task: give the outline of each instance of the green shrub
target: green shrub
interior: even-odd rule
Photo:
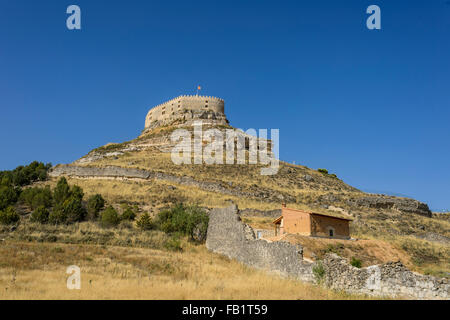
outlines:
[[[63,224],[67,223],[67,215],[62,205],[59,205],[55,207],[49,215],[49,223],[54,224]]]
[[[357,268],[361,268],[362,266],[362,261],[359,259],[355,257],[352,257],[350,264],[355,267]]]
[[[316,280],[316,282],[320,284],[323,280],[326,272],[325,273],[325,269],[321,261],[319,261],[312,267],[313,274]]]
[[[202,242],[206,239],[206,235],[209,219],[209,218],[205,211],[197,206],[186,206],[182,204],[178,204],[168,210],[165,210],[160,212],[157,217],[157,224],[160,229],[167,233],[171,233],[178,232],[188,236],[195,241]]]
[[[99,212],[104,209],[105,204],[105,200],[103,198],[100,194],[97,194],[90,197],[89,198],[87,204],[88,219],[91,220],[96,220],[98,217]]]
[[[323,175],[337,179],[338,178],[336,174],[330,174],[327,169],[326,169],[321,168],[317,169],[317,171],[323,174]]]
[[[127,220],[132,221],[136,218],[136,214],[135,213],[130,207],[126,207],[126,208],[122,214],[121,217],[122,220]]]
[[[53,197],[55,204],[55,205],[62,204],[69,198],[71,194],[69,184],[68,186],[67,180],[63,177],[58,180],[57,185],[54,190],[53,193]]]
[[[81,198],[80,200],[78,196],[71,196],[70,198],[66,200],[63,206],[63,210],[66,216],[67,217],[66,222],[70,224],[73,223],[83,221],[86,215],[86,211],[82,205],[82,203]]]
[[[0,211],[0,223],[5,225],[9,225],[14,224],[20,220],[20,216],[17,213],[13,207],[9,207],[2,211]]]
[[[104,227],[113,227],[118,225],[120,221],[119,217],[116,210],[111,206],[102,211],[101,216],[101,225]]]
[[[74,185],[70,190],[70,196],[73,198],[77,199],[81,201],[83,199],[84,195],[83,189],[80,187],[76,185]]]
[[[49,219],[49,211],[43,206],[39,206],[39,207],[35,209],[31,215],[31,221],[33,222],[37,222],[43,224],[47,223]]]
[[[154,225],[151,218],[147,212],[144,212],[136,222],[137,227],[142,230],[150,230],[154,228]]]
[[[42,181],[47,180],[47,172],[51,167],[51,163],[45,164],[35,161],[26,166],[19,166],[15,169],[10,171],[0,171],[0,180],[2,185],[21,186],[28,185],[36,181]]]
[[[52,194],[49,186],[44,187],[46,188],[41,188],[37,187],[33,188],[28,188],[23,191],[20,196],[20,200],[28,206],[33,210],[43,205],[46,208],[50,208],[52,204]]]
[[[20,188],[17,188],[10,185],[8,186],[1,185],[3,186],[0,186],[0,210],[2,210],[6,208],[15,204],[19,198],[20,192]]]
[[[167,250],[174,251],[182,251],[182,248],[180,239],[178,237],[172,236],[174,237],[171,237],[165,241],[164,246]]]

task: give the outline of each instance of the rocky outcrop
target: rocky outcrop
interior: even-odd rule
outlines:
[[[410,271],[399,262],[394,262],[362,268],[353,267],[345,259],[333,254],[327,254],[322,262],[314,264],[304,261],[302,257],[302,248],[286,242],[269,242],[265,240],[256,240],[252,228],[241,221],[237,205],[232,205],[226,208],[211,210],[206,243],[207,248],[214,252],[219,253],[253,267],[277,273],[281,275],[309,282],[316,282],[321,279],[328,287],[353,293],[381,296],[390,296],[420,299],[450,299],[450,285],[447,279],[417,274]],[[319,272],[313,270],[323,269],[322,279],[318,276]]]
[[[351,206],[363,207],[379,209],[384,209],[395,210],[399,211],[403,213],[413,214],[417,214],[422,215],[428,217],[432,217],[432,213],[429,208],[427,204],[418,201],[413,199],[405,198],[400,198],[377,196],[368,196],[360,198],[347,200],[347,203]]]
[[[64,176],[84,178],[89,177],[117,178],[121,177],[132,179],[146,179],[150,178],[151,174],[150,172],[144,170],[131,168],[125,168],[114,166],[109,166],[101,168],[95,167],[80,166],[66,165],[59,165],[52,168],[49,172],[49,176],[54,177]]]

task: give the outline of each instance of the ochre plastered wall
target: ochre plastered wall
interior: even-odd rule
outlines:
[[[334,234],[333,238],[347,239],[350,237],[349,222],[348,220],[344,220],[342,219],[314,214],[311,214],[311,235],[314,236],[325,237],[329,237],[329,229],[332,228]]]
[[[282,216],[283,216],[280,228],[280,234],[287,233],[306,235],[311,235],[310,228],[310,224],[311,222],[309,213],[298,210],[295,210],[287,208],[282,208]]]

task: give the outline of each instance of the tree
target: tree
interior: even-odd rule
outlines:
[[[147,212],[144,212],[136,222],[137,227],[142,230],[150,230],[154,228],[154,225],[151,218]]]
[[[33,222],[37,222],[43,224],[47,223],[49,219],[49,212],[46,207],[42,206],[40,206],[36,209],[35,209],[31,215],[31,221]]]
[[[83,189],[80,187],[76,185],[73,185],[70,192],[71,197],[73,197],[80,200],[81,201],[83,199],[84,195]]]
[[[46,208],[50,208],[52,204],[52,193],[49,186],[44,187],[46,188],[41,188],[37,187],[33,188],[28,188],[23,191],[20,196],[20,201],[24,203],[28,206],[33,210],[40,206],[44,206]]]
[[[72,196],[64,203],[63,210],[66,216],[66,222],[70,224],[73,223],[83,221],[86,215],[86,211],[82,205],[82,200],[75,196]]]
[[[55,202],[56,206],[58,204],[63,204],[65,200],[66,200],[70,197],[71,193],[70,192],[70,188],[65,177],[61,177],[58,181],[53,193],[53,198]]]
[[[50,163],[45,165],[40,162],[34,161],[26,166],[19,166],[15,169],[10,171],[0,171],[0,180],[3,184],[4,182],[10,184],[14,186],[21,186],[28,185],[35,181],[42,181],[47,180],[47,172],[52,167]],[[3,177],[7,176],[8,180],[3,181]]]
[[[49,215],[49,223],[54,224],[65,224],[67,220],[67,216],[64,210],[62,205],[56,205],[58,206],[54,207],[52,211]]]
[[[3,224],[7,225],[14,224],[20,220],[20,216],[17,213],[13,207],[9,207],[4,210],[5,211],[0,211],[0,223]]]
[[[87,205],[88,217],[89,220],[96,220],[98,217],[99,212],[103,209],[105,205],[105,201],[101,195],[97,194],[92,196],[88,199]]]
[[[134,211],[128,206],[127,206],[121,216],[121,219],[124,220],[128,220],[133,221],[135,219],[136,215]]]
[[[4,209],[16,203],[19,197],[20,193],[20,189],[12,186],[2,186],[4,185],[0,186],[0,210]]]
[[[116,226],[119,224],[120,220],[116,210],[111,206],[102,211],[101,216],[101,225],[104,227],[111,227]]]
[[[178,232],[190,236],[191,239],[195,241],[201,242],[205,241],[209,218],[205,211],[197,206],[186,206],[182,204],[178,204],[168,210],[165,210],[160,212],[157,217],[157,226],[163,231],[167,233],[173,233]]]

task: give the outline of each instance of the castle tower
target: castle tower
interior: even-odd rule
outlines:
[[[150,129],[161,126],[168,125],[189,125],[195,120],[203,120],[205,124],[228,124],[224,111],[224,100],[216,97],[192,95],[182,95],[152,108],[148,113],[145,120],[145,129]]]

